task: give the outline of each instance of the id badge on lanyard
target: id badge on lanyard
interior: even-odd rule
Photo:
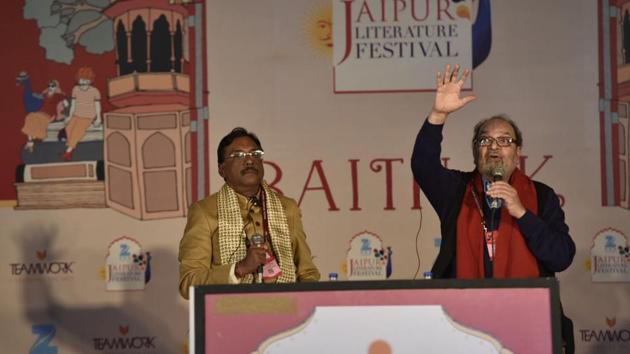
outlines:
[[[266,261],[263,267],[263,279],[271,279],[279,277],[282,273],[281,269],[276,259],[274,250],[269,230],[268,218],[266,200],[266,194],[263,188],[262,195],[262,206],[263,226],[264,234],[265,238],[269,243],[271,250],[267,250],[266,255]]]

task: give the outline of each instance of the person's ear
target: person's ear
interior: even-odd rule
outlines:
[[[218,165],[218,170],[221,177],[225,179],[224,172],[224,163],[222,163]]]

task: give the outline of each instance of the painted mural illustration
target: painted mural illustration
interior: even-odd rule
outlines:
[[[629,121],[630,97],[630,1],[623,0],[609,6],[606,2],[600,2],[599,36],[600,48],[599,88],[600,106],[599,113],[601,162],[601,183],[602,205],[607,206],[618,206],[630,210],[630,125]]]
[[[16,86],[21,95],[23,120],[21,150],[15,173],[16,210],[72,208],[111,208],[131,217],[142,220],[185,216],[188,205],[207,194],[209,184],[208,171],[207,96],[199,94],[207,91],[203,48],[199,41],[203,28],[200,18],[192,16],[202,8],[203,2],[164,0],[160,1],[58,0],[25,0],[22,16],[37,33],[37,44],[47,61],[36,65],[62,65],[63,70],[50,77],[35,77],[28,65],[15,74]],[[489,54],[491,45],[490,1],[453,1],[457,16],[474,20],[472,27],[473,65],[479,66]],[[305,29],[316,51],[331,57],[333,24],[331,4],[319,4],[306,22]]]
[[[193,16],[202,9],[202,1],[193,5],[188,1],[96,1],[26,0],[23,9],[24,20],[33,20],[39,33],[39,46],[44,50],[46,61],[64,64],[75,75],[62,78],[73,85],[61,86],[59,77],[46,77],[46,87],[37,87],[27,67],[16,75],[16,84],[21,92],[24,120],[21,132],[24,136],[20,163],[16,169],[16,209],[81,208],[109,207],[140,220],[185,216],[188,205],[204,194],[207,181],[206,133],[207,99],[198,93],[207,91],[203,77],[203,46],[199,40],[203,25],[200,16]],[[96,55],[100,62],[84,65],[93,60],[81,59],[87,53]]]

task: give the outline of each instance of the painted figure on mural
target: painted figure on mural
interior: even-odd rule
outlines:
[[[101,114],[101,98],[100,91],[92,85],[95,78],[95,72],[89,67],[81,67],[76,74],[77,85],[72,90],[70,109],[65,129],[67,138],[66,143],[66,150],[62,157],[66,161],[72,160],[72,155],[78,144],[85,135],[86,131],[93,123],[95,127],[100,127],[102,121]]]
[[[47,137],[49,124],[54,121],[65,119],[64,111],[69,106],[65,96],[57,80],[51,80],[45,89],[40,93],[33,92],[30,79],[26,71],[21,71],[16,79],[17,84],[23,86],[23,103],[27,114],[21,131],[26,135],[27,139],[24,149],[30,152],[34,152],[35,142],[43,140]]]
[[[285,282],[318,281],[321,275],[313,262],[302,224],[300,210],[294,200],[278,194],[270,188],[264,180],[263,149],[256,135],[242,128],[236,128],[220,141],[217,151],[219,173],[226,181],[220,191],[190,206],[187,223],[179,248],[180,274],[179,290],[183,297],[188,298],[188,287],[194,285],[251,283],[256,282]]]
[[[461,89],[470,72],[466,69],[460,77],[458,64],[453,69],[447,64],[444,73],[437,72],[437,88],[433,106],[416,139],[411,162],[414,177],[440,218],[442,239],[439,252],[432,269],[433,277],[465,279],[549,277],[568,268],[572,262],[576,252],[558,197],[552,188],[540,182],[532,180],[517,167],[523,144],[522,132],[512,120],[504,116],[493,116],[478,122],[473,131],[472,150],[476,169],[468,173],[443,167],[440,158],[443,128],[448,116],[474,100],[474,96],[461,97]],[[569,353],[573,350],[573,323],[563,315],[562,332]]]

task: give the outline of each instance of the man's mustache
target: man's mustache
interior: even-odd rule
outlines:
[[[252,172],[258,173],[258,170],[254,167],[247,167],[242,170],[241,170],[240,174],[243,175],[249,172],[250,171],[254,171]]]

